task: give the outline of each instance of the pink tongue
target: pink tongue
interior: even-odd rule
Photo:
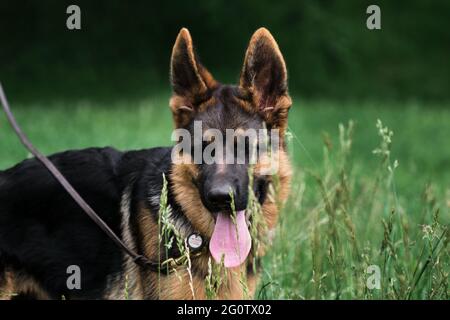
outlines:
[[[218,213],[217,219],[209,247],[211,253],[216,262],[220,263],[222,260],[222,256],[224,256],[224,263],[225,267],[230,268],[241,265],[247,257],[251,248],[251,237],[246,223],[245,214],[245,210],[236,212],[236,224],[234,223],[230,214]]]

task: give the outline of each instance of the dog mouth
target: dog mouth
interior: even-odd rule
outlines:
[[[230,268],[237,267],[244,263],[250,252],[252,241],[251,236],[249,231],[248,216],[246,216],[246,210],[239,210],[235,215],[225,211],[220,211],[215,213],[216,221],[213,233],[209,245],[209,249],[212,256],[217,263],[224,263],[225,268]]]

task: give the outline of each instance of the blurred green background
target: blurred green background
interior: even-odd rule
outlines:
[[[184,26],[190,29],[202,61],[222,82],[234,82],[237,78],[249,38],[258,27],[265,26],[274,34],[285,56],[290,73],[291,91],[302,97],[339,98],[413,99],[430,100],[448,99],[450,92],[450,18],[450,2],[446,0],[380,1],[313,1],[297,0],[277,1],[259,0],[237,1],[161,1],[157,2],[112,0],[108,1],[25,0],[21,1],[2,0],[0,6],[0,75],[8,90],[10,96],[18,99],[55,98],[88,98],[141,97],[167,87],[170,52],[178,30]],[[82,31],[71,31],[66,28],[66,7],[71,4],[80,5],[82,13]],[[366,29],[366,7],[374,3],[381,7],[382,29],[373,31]]]
[[[257,296],[266,298],[447,299],[450,295],[448,237],[442,236],[450,222],[450,21],[450,0],[375,1],[271,1],[265,0],[231,1],[164,1],[157,3],[146,1],[23,1],[1,0],[0,5],[0,78],[18,121],[36,146],[45,154],[94,146],[113,146],[123,150],[169,145],[172,122],[168,104],[170,89],[168,73],[171,50],[180,27],[189,27],[201,59],[219,81],[237,82],[248,40],[257,28],[265,26],[273,33],[285,57],[289,73],[290,91],[294,101],[289,117],[290,153],[294,168],[293,190],[286,208],[282,213],[274,248],[265,259],[263,277]],[[4,114],[0,114],[0,171],[29,156],[7,124]],[[394,132],[387,161],[372,153],[382,140],[375,125],[378,118]],[[382,290],[367,291],[365,268],[373,263],[383,268]],[[72,32],[66,28],[66,7],[74,3],[81,7],[82,30]],[[381,7],[381,30],[370,31],[366,27],[366,7],[374,3]],[[343,125],[354,120],[354,133],[345,135]],[[391,171],[396,159],[400,166]]]

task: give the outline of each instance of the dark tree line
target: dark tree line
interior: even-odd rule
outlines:
[[[307,97],[346,98],[355,97],[445,99],[450,95],[450,2],[446,0],[376,1],[350,0],[346,1],[326,0],[313,1],[299,0],[274,1],[264,0],[230,1],[198,1],[174,0],[157,2],[113,0],[104,1],[28,0],[19,1],[5,0],[0,2],[0,80],[7,83],[16,96],[35,93],[39,95],[73,92],[77,94],[92,95],[113,92],[124,94],[140,93],[167,87],[170,51],[178,30],[184,26],[190,29],[202,61],[221,80],[225,82],[237,80],[247,43],[252,33],[260,26],[266,26],[274,34],[285,56],[289,70],[291,91]],[[69,32],[66,27],[66,7],[71,4],[79,5],[82,12],[82,30]],[[366,27],[366,9],[369,4],[380,5],[382,30],[369,31]]]

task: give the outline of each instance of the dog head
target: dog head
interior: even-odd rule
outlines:
[[[291,105],[287,84],[287,73],[285,62],[277,44],[267,29],[261,28],[254,33],[247,49],[238,85],[223,85],[214,79],[211,74],[200,62],[195,52],[192,39],[187,29],[181,29],[174,46],[171,61],[171,79],[173,94],[170,103],[175,125],[178,132],[176,139],[182,148],[174,148],[174,155],[189,165],[188,174],[196,193],[201,200],[200,206],[207,209],[209,215],[215,222],[215,227],[209,227],[217,229],[219,224],[225,227],[232,213],[237,213],[237,219],[244,219],[250,191],[254,193],[261,205],[265,203],[272,176],[279,170],[263,170],[279,165],[279,158],[272,152],[284,153],[288,111]],[[245,227],[238,222],[238,227]]]

